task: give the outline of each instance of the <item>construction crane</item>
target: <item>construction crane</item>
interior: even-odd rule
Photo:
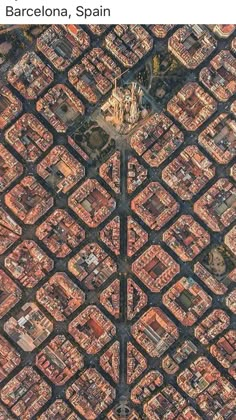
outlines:
[[[114,88],[115,92],[117,88],[117,79],[120,79],[123,74],[124,74],[130,69],[127,69],[124,71],[114,79]]]

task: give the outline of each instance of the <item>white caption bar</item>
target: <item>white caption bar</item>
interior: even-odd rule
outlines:
[[[126,24],[130,23],[145,24],[169,24],[200,23],[211,24],[215,23],[228,24],[235,23],[231,21],[236,18],[236,4],[235,0],[195,0],[144,0],[142,1],[132,0],[27,0],[0,0],[0,24],[49,24],[53,23],[104,24]]]

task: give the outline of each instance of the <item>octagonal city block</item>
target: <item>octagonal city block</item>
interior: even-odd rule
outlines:
[[[64,419],[71,420],[80,420],[77,414],[61,399],[56,399],[38,418],[38,420],[49,420],[56,419],[60,420]]]
[[[52,70],[47,66],[45,64],[36,53],[31,51],[24,54],[18,62],[13,66],[12,66],[8,72],[7,77],[8,82],[17,90],[22,94],[26,100],[34,100],[53,82],[54,76]]]
[[[225,165],[229,163],[236,155],[236,120],[228,113],[222,113],[215,118],[199,135],[198,140],[199,144],[203,146],[210,155],[220,164]]]
[[[162,172],[162,178],[182,200],[190,200],[207,184],[210,179],[212,179],[215,173],[215,169],[212,164],[202,152],[195,146],[188,146],[168,165],[164,169]]]
[[[36,105],[36,109],[54,128],[58,133],[65,133],[70,126],[75,123],[78,118],[84,115],[85,108],[81,100],[65,85],[61,84],[57,84],[52,87],[46,94],[37,101]]]
[[[37,118],[32,114],[26,113],[21,116],[5,133],[5,139],[26,161],[33,162],[37,159],[52,145],[53,141],[53,136]]]
[[[74,256],[69,260],[68,267],[69,271],[83,284],[89,289],[92,290],[96,289],[102,285],[117,269],[117,265],[111,257],[96,243],[90,243],[84,247]]]
[[[45,56],[52,64],[58,71],[63,71],[79,57],[90,45],[90,39],[88,34],[83,30],[81,26],[77,25],[49,25],[47,30],[43,31],[37,39],[37,49],[42,52]]]
[[[76,347],[63,335],[56,335],[36,356],[36,366],[56,385],[62,385],[66,383],[77,371],[83,367],[83,358]]]
[[[51,397],[52,393],[51,388],[43,378],[30,366],[26,366],[11,379],[2,389],[0,393],[1,398],[3,402],[7,405],[13,414],[19,419],[29,420],[33,418],[36,414],[46,403]],[[29,404],[29,400],[31,403]]]
[[[219,178],[213,186],[196,201],[194,205],[194,210],[197,215],[215,232],[220,232],[236,220],[236,189],[234,185],[226,178]]]
[[[197,67],[214,51],[217,46],[217,41],[205,25],[184,25],[184,26],[175,31],[173,35],[169,38],[168,45],[168,50],[186,67],[193,70]]]
[[[190,131],[194,131],[198,129],[217,109],[217,102],[205,91],[204,91],[200,85],[194,82],[189,82],[183,86],[177,94],[168,102],[167,107],[168,112],[179,122],[181,123],[186,130]]]
[[[153,292],[160,292],[162,288],[168,284],[180,270],[179,264],[176,263],[170,255],[166,252],[158,245],[152,245],[139,257],[134,262],[132,265],[132,270],[141,281]]]
[[[186,326],[190,326],[194,324],[206,311],[211,306],[212,300],[210,296],[204,291],[198,283],[191,278],[182,277],[181,279],[176,282],[173,286],[171,286],[163,296],[162,300],[164,304],[174,315],[182,324]]]
[[[74,282],[68,277],[66,273],[61,272],[57,272],[37,291],[36,296],[38,302],[54,317],[56,321],[64,321],[77,309],[81,306],[84,301],[84,294]]]
[[[179,146],[184,142],[184,135],[174,123],[163,113],[159,114],[155,113],[131,136],[130,143],[132,148],[152,167],[157,167],[165,161],[170,155],[176,151]]]
[[[66,193],[73,187],[83,178],[85,171],[83,166],[63,145],[55,146],[37,166],[37,172],[44,180],[47,185],[57,193],[61,192]]]
[[[62,258],[66,257],[69,253],[81,243],[85,237],[85,233],[81,226],[63,209],[57,209],[39,226],[38,226],[35,233],[39,240],[41,240],[54,255],[58,258]]]
[[[143,409],[147,419],[159,420],[163,419],[162,413],[168,413],[169,419],[189,419],[200,420],[200,418],[194,410],[189,416],[186,411],[187,405],[187,401],[172,385],[168,385],[165,387],[150,399],[149,401],[145,402]]]
[[[42,279],[53,269],[54,264],[53,260],[49,258],[45,252],[32,240],[25,240],[18,245],[5,259],[4,264],[11,274],[26,287],[32,288]]]
[[[111,196],[99,183],[96,179],[88,179],[69,197],[68,204],[71,209],[91,228],[95,228],[101,223],[112,213],[116,206],[116,201]]]
[[[4,325],[4,330],[14,342],[18,344],[23,350],[27,352],[31,352],[35,349],[50,335],[53,330],[53,324],[44,314],[35,303],[29,302],[24,304],[18,312],[7,320]]]
[[[26,224],[33,224],[50,209],[53,205],[54,201],[52,196],[43,188],[41,184],[37,182],[33,176],[26,176],[11,190],[5,195],[5,203],[16,216],[22,221]]]
[[[116,393],[114,389],[95,368],[90,368],[79,375],[78,379],[70,385],[66,392],[66,397],[70,402],[86,419],[93,420],[97,419],[100,414],[114,401]]]
[[[236,392],[235,388],[215,367],[206,357],[200,357],[194,361],[183,371],[177,376],[177,382],[179,386],[190,398],[194,399],[201,410],[208,418],[224,418],[224,413],[228,413],[228,417],[234,418],[234,415],[236,407]]]
[[[221,50],[217,55],[213,57],[209,64],[201,70],[199,75],[199,79],[216,98],[219,101],[227,102],[236,92],[236,58],[227,50]]]
[[[189,215],[182,215],[168,230],[163,233],[163,239],[165,242],[184,262],[191,261],[210,243],[210,236],[202,226],[198,223]]]
[[[94,305],[87,306],[69,325],[68,330],[69,332],[83,349],[89,354],[95,354],[101,350],[112,338],[116,333],[116,329],[112,322]]]
[[[151,357],[159,357],[178,339],[179,335],[178,329],[176,326],[159,307],[152,307],[139,318],[139,319],[131,328],[131,332],[133,336],[136,340],[146,351]]]
[[[152,229],[158,230],[162,228],[170,219],[176,215],[179,210],[179,205],[174,199],[164,188],[160,183],[156,182],[151,182],[148,186],[143,189],[131,202],[131,209]]]

